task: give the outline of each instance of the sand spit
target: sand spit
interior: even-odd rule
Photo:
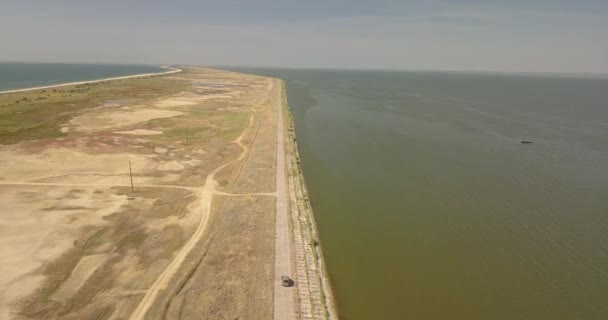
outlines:
[[[96,83],[105,81],[120,80],[142,77],[147,77],[154,76],[171,74],[181,72],[183,71],[181,69],[173,68],[166,68],[170,70],[164,72],[143,74],[134,75],[118,77],[106,78],[102,79],[92,80],[77,82],[65,83],[54,85],[45,86],[29,88],[19,89],[12,90],[0,91],[0,94],[16,93],[43,89],[54,88],[73,85],[78,85]]]
[[[0,198],[3,208],[0,213],[0,248],[4,261],[0,266],[0,319],[147,319],[272,319],[275,279],[274,246],[276,202],[277,144],[280,82],[275,79],[202,68],[185,68],[179,75],[155,78],[150,88],[137,81],[126,81],[98,92],[82,92],[78,99],[94,99],[95,103],[79,105],[68,97],[55,103],[57,107],[69,109],[70,113],[50,124],[51,137],[36,128],[38,136],[11,132],[15,141],[0,148]],[[195,81],[206,81],[226,89],[231,101],[211,100],[197,92]],[[293,288],[281,288],[297,308],[299,278]],[[47,121],[44,116],[32,117],[31,121]],[[282,203],[288,202],[283,182]],[[22,102],[35,109],[36,102]],[[292,243],[287,236],[286,246],[291,249]]]

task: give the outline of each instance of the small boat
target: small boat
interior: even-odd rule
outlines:
[[[519,142],[522,144],[532,144],[533,142],[532,141],[522,140]]]

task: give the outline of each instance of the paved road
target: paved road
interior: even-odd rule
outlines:
[[[282,99],[282,89],[279,82],[277,85],[278,96],[277,105],[277,161],[276,184],[276,231],[275,254],[274,295],[274,319],[278,320],[295,319],[294,297],[295,291],[295,287],[285,287],[281,286],[280,279],[282,275],[287,275],[293,278],[291,264],[291,248],[290,243],[288,218],[289,220],[287,185],[285,161],[285,145],[284,136],[285,136],[284,125]]]

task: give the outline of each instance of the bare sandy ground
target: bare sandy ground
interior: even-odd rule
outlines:
[[[164,132],[160,131],[151,130],[141,129],[134,129],[136,130],[124,131],[119,131],[114,133],[137,135],[154,135],[161,134]]]
[[[221,169],[213,173],[216,182],[213,186],[210,213],[206,226],[206,236],[201,237],[175,272],[171,281],[164,283],[164,290],[159,291],[154,303],[145,303],[148,310],[144,319],[271,319],[273,312],[274,227],[274,189],[276,125],[275,93],[277,89],[275,82],[269,82],[266,95],[251,107],[252,115],[249,119],[249,127],[235,141],[242,149],[237,160],[225,164]],[[141,313],[136,313],[132,319],[141,318]],[[252,184],[251,179],[261,182]],[[261,161],[266,166],[258,166]],[[245,191],[240,193],[234,190]]]
[[[196,250],[209,239],[211,216],[219,222],[226,209],[217,205],[224,202],[220,197],[273,197],[271,188],[234,187],[244,192],[235,194],[217,189],[218,183],[228,187],[242,179],[239,171],[248,172],[246,180],[255,180],[255,172],[265,166],[250,168],[250,163],[267,161],[263,152],[249,153],[254,141],[262,151],[275,144],[271,136],[264,136],[262,143],[256,139],[263,113],[270,105],[270,92],[276,89],[272,81],[266,78],[205,69],[188,68],[184,72],[158,80],[176,88],[174,93],[160,96],[149,94],[146,99],[132,99],[128,92],[121,91],[120,99],[126,103],[114,103],[116,95],[97,107],[82,109],[60,127],[65,137],[28,140],[0,147],[0,201],[4,209],[0,212],[0,253],[4,260],[0,267],[0,319],[141,319],[150,317],[149,309],[172,297],[173,285],[187,279],[185,270],[205,252]],[[242,223],[226,224],[227,232],[215,232],[215,238],[237,246],[248,244],[247,239],[266,239],[268,220],[274,216],[272,201],[249,206],[234,199],[236,207],[229,210],[245,218]],[[259,267],[250,271],[252,279],[265,279],[273,262],[269,245],[264,245],[234,265],[229,262],[214,264],[228,274],[246,267],[251,257],[260,261]],[[245,312],[267,319],[272,309],[271,286],[265,294],[253,300]],[[232,243],[231,235],[253,218],[261,227],[252,230],[250,238]],[[214,301],[226,292],[196,289],[198,294]],[[236,300],[249,299],[258,292],[231,292]],[[133,171],[135,191],[131,192],[129,162]],[[272,176],[273,167],[270,163],[268,172],[260,170],[260,177]],[[230,308],[231,300],[223,300],[216,308]],[[200,318],[195,312],[190,318]]]
[[[1,186],[0,198],[3,208],[0,220],[2,244],[0,246],[0,253],[4,259],[0,267],[0,285],[2,289],[0,296],[0,318],[9,319],[10,311],[7,305],[31,293],[43,283],[45,277],[38,272],[44,265],[45,261],[54,260],[72,247],[79,237],[79,230],[91,225],[105,225],[103,218],[127,202],[127,196],[101,194],[90,191],[77,191],[73,189],[42,186]]]
[[[216,175],[228,169],[240,168],[251,164],[250,153],[251,149],[250,144],[255,141],[261,126],[263,117],[255,113],[268,114],[269,105],[268,96],[277,89],[270,80],[268,88],[257,104],[249,106],[253,113],[249,118],[249,126],[234,141],[241,149],[239,156],[234,160],[226,162],[211,172],[207,177],[200,194],[202,209],[202,217],[195,233],[149,289],[131,316],[131,320],[163,318],[175,319],[182,318],[188,318],[193,315],[197,318],[206,315],[214,314],[216,309],[220,309],[227,314],[234,314],[233,301],[228,300],[209,308],[205,308],[193,314],[183,313],[183,308],[200,306],[180,305],[180,313],[169,315],[172,301],[182,299],[180,290],[175,292],[175,284],[182,280],[180,288],[191,282],[193,273],[200,269],[201,263],[195,270],[183,271],[188,266],[184,264],[186,259],[195,260],[201,253],[194,249],[209,238],[203,237],[210,218],[214,196],[223,195],[246,196],[259,196],[255,193],[247,194],[231,194],[218,191]],[[213,230],[219,237],[230,240],[232,246],[238,247],[250,245],[250,243],[231,238],[230,233],[240,229],[238,225],[234,225],[232,230],[221,231]],[[224,260],[221,266],[223,273],[237,273],[239,268],[251,267],[246,260],[236,264],[229,260]],[[267,293],[267,299],[261,304],[252,304],[252,308],[244,310],[246,313],[252,312],[257,313],[260,308],[270,310],[270,295]],[[237,300],[247,300],[252,293],[239,294],[240,289],[233,287],[225,287],[230,289],[230,294],[235,296]],[[205,291],[205,296],[214,300],[226,294],[224,290]],[[266,257],[261,262],[266,265],[265,270],[270,270],[270,258],[266,253]],[[258,230],[257,235],[273,227],[267,222],[263,224],[264,229]],[[151,311],[150,308],[157,308],[162,305],[157,303],[161,295],[161,301],[165,301],[164,308]],[[261,140],[263,144],[274,145],[274,140]],[[203,251],[204,256],[218,249],[214,248]],[[217,275],[212,268],[203,268],[204,272],[210,272]],[[266,252],[270,252],[271,244],[263,246]],[[258,172],[259,177],[266,176],[270,172]],[[245,216],[256,216],[249,209]],[[253,278],[259,280],[254,274],[246,273]],[[267,288],[270,284],[270,280],[263,285]],[[234,177],[236,178],[240,175],[238,170]],[[240,314],[243,310],[237,310],[235,314]],[[222,279],[218,279],[220,283],[226,283]],[[262,272],[264,268],[255,270]],[[219,215],[224,212],[220,209]],[[272,125],[272,121],[266,125]],[[228,318],[240,318],[232,316]]]
[[[108,113],[103,110],[93,114],[89,113],[73,118],[69,124],[73,131],[79,131],[92,132],[129,126],[149,121],[153,119],[158,119],[174,117],[186,114],[178,111],[153,109],[154,108],[134,106],[133,110],[127,109],[123,109],[119,111]]]

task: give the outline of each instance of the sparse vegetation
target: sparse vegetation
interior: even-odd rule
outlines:
[[[59,89],[53,89],[51,94],[44,98],[40,95],[47,90],[37,90],[15,93],[0,94],[0,105],[5,105],[0,110],[0,144],[13,144],[19,141],[63,137],[68,135],[60,131],[61,125],[65,124],[82,110],[97,107],[104,101],[118,98],[146,99],[150,100],[159,97],[180,92],[188,86],[188,82],[166,77],[151,77],[147,78],[109,81],[83,85],[66,86]]]
[[[0,306],[24,318],[41,319],[59,319],[128,318],[152,283],[165,271],[199,227],[206,231],[193,239],[197,250],[187,249],[182,261],[194,270],[207,254],[207,226],[198,224],[207,215],[200,209],[204,205],[220,203],[199,195],[209,173],[219,166],[238,157],[244,149],[234,142],[249,125],[252,105],[268,94],[269,79],[203,69],[191,69],[178,76],[133,79],[0,95],[0,126],[0,162],[2,181],[0,199],[10,209],[2,213],[4,218],[16,222],[3,230],[1,237],[10,237],[12,245],[4,248],[6,254],[18,256],[25,268],[2,273],[2,280],[20,290],[8,290]],[[272,270],[273,198],[266,196],[232,197],[226,204],[233,207],[214,207],[212,216],[238,217],[216,232],[212,239],[217,246],[209,256],[225,257],[225,248],[247,249],[238,258],[230,253],[231,266],[203,260],[203,275],[216,266],[220,272],[211,273],[219,286],[231,281],[253,281],[242,284],[244,288],[265,286],[265,293],[232,290],[238,299],[249,299],[245,309],[239,309],[232,315],[236,317],[246,313],[262,320],[272,315]],[[277,127],[259,130],[259,135],[247,135],[244,145],[259,141],[260,150],[224,169],[221,178],[225,185],[249,189],[249,181],[261,182],[264,188],[273,180],[274,167],[269,162],[267,147],[275,145],[274,134]],[[245,87],[233,87],[239,99],[212,100],[193,92],[192,80],[200,78],[253,84],[255,88],[245,92]],[[233,299],[220,300],[227,295],[196,282],[191,283],[198,299],[208,299],[190,306],[199,313],[211,309],[197,310],[200,304],[234,306]],[[250,273],[251,277],[234,279],[232,269]],[[135,190],[131,191],[129,161],[132,165]],[[255,269],[249,267],[254,256],[257,262]],[[234,239],[233,230],[246,239]],[[88,266],[89,258],[99,263]],[[260,105],[260,113],[269,105]],[[260,163],[266,171],[259,170]]]

